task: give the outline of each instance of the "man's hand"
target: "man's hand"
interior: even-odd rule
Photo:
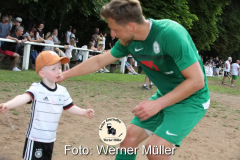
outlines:
[[[65,81],[67,79],[64,75],[64,73],[61,73],[61,74],[57,80],[56,82],[59,83]]]
[[[9,107],[5,104],[7,103],[3,103],[1,104],[0,105],[0,112],[4,113],[7,112],[8,108]]]
[[[160,105],[158,104],[156,100],[147,100],[140,102],[137,106],[133,108],[132,113],[136,114],[134,115],[137,116],[142,121],[143,121],[151,117],[156,114],[162,109]]]
[[[16,37],[15,40],[18,44],[19,42],[19,41]]]
[[[94,110],[92,109],[86,109],[85,112],[84,116],[90,119],[92,119],[95,114],[94,115]]]

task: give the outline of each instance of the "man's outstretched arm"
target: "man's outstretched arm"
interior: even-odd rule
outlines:
[[[97,71],[105,66],[114,62],[119,59],[112,56],[109,49],[109,51],[106,52],[102,54],[95,56],[94,56],[78,65],[74,67],[66,72],[62,73],[60,82],[65,80],[71,77],[79,76],[84,75]]]

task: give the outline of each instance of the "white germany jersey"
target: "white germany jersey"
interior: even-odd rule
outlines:
[[[26,137],[34,141],[49,143],[50,142],[54,142],[56,139],[56,134],[58,125],[62,112],[63,109],[68,109],[74,105],[70,96],[68,92],[65,87],[62,86],[57,84],[56,85],[55,89],[52,89],[48,87],[42,82],[38,83],[33,83],[31,87],[26,91],[32,98],[31,114],[30,121],[26,134]]]

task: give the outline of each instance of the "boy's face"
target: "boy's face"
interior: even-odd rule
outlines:
[[[60,80],[60,75],[62,72],[62,67],[60,62],[57,63],[53,65],[48,66],[44,66],[41,70],[42,73],[39,75],[43,78],[44,78],[50,82],[55,83],[55,82]]]

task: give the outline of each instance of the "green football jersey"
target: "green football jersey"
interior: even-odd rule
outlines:
[[[204,68],[203,64],[193,41],[186,29],[178,23],[174,21],[165,19],[163,20],[152,20],[151,18],[152,24],[149,35],[147,36],[146,40],[142,41],[133,41],[127,46],[121,45],[119,40],[111,50],[112,55],[117,58],[123,57],[131,54],[138,63],[139,63],[146,74],[150,79],[157,87],[159,95],[164,95],[170,92],[177,86],[185,80],[185,79],[181,73],[181,71],[185,69],[194,63],[198,61],[200,63],[202,70],[204,74],[205,84],[204,88],[196,92],[192,95],[179,103],[204,103],[208,101],[210,97]]]

